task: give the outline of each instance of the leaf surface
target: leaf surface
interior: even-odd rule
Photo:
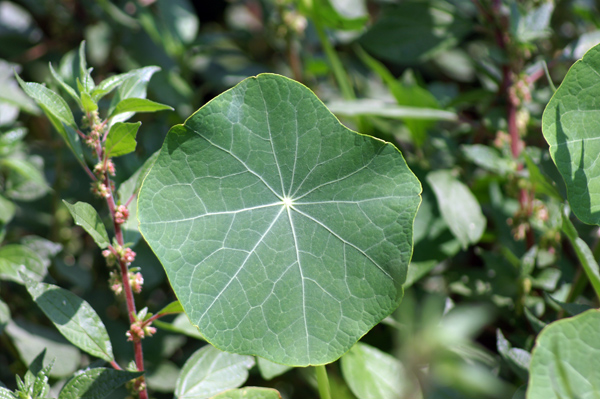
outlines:
[[[105,145],[106,157],[116,157],[130,153],[135,150],[137,143],[135,139],[139,128],[142,122],[132,123],[124,123],[118,122],[111,126],[111,127],[107,137]]]
[[[117,388],[134,378],[138,377],[143,373],[103,368],[93,368],[77,374],[64,385],[57,399],[100,399],[107,398]]]
[[[164,110],[173,110],[173,108],[169,106],[152,101],[147,99],[139,98],[128,98],[119,102],[115,107],[110,116],[111,117],[121,114],[131,112],[154,112]]]
[[[28,291],[36,303],[62,334],[66,338],[76,346],[90,354],[110,362],[115,361],[110,340],[106,328],[97,314],[88,303],[71,292],[51,284],[42,283],[23,277]]]
[[[67,207],[73,218],[76,224],[84,228],[101,249],[108,247],[109,243],[108,233],[107,233],[106,228],[96,210],[91,205],[84,202],[78,202],[74,204],[71,204],[63,200],[63,202]]]
[[[600,94],[600,46],[596,46],[587,52],[584,57],[573,65],[565,77],[562,83],[548,104],[543,114],[542,125],[543,134],[549,145],[551,155],[566,184],[569,202],[574,213],[583,223],[600,225],[600,165],[597,161],[600,145],[597,126],[600,122],[600,110],[597,105],[597,99]]]
[[[397,149],[391,144],[350,131],[339,122],[313,93],[301,84],[277,75],[264,74],[246,80],[211,101],[181,125],[171,128],[156,162],[143,183],[138,202],[140,230],[162,263],[178,298],[191,321],[210,342],[221,349],[236,353],[258,355],[272,361],[290,365],[324,364],[337,359],[373,326],[391,313],[399,304],[412,250],[412,225],[419,202],[420,184]]]
[[[210,345],[206,345],[192,355],[184,365],[176,384],[175,395],[176,399],[205,399],[225,390],[238,387],[244,383],[248,377],[248,370],[255,365],[253,357],[233,354],[221,351]]]
[[[41,258],[35,252],[23,245],[13,244],[9,244],[0,248],[0,280],[4,279],[13,281],[22,284],[22,280],[19,275],[19,271],[26,273],[28,277],[38,281],[42,281],[47,272],[47,268]]]
[[[600,355],[600,311],[593,309],[574,317],[560,320],[550,324],[538,335],[532,354],[527,393],[527,399],[593,398],[600,392],[600,373],[596,363]]]

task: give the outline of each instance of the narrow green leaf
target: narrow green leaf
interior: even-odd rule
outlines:
[[[83,109],[82,103],[80,98],[79,96],[73,88],[65,82],[63,78],[56,72],[51,63],[49,63],[49,68],[51,73],[54,78],[60,85],[67,94],[69,94],[74,101],[78,104],[81,109]]]
[[[597,360],[600,356],[600,349],[598,345],[600,338],[600,311],[593,309],[576,316],[551,323],[538,335],[532,354],[529,379],[526,398],[531,399],[550,399],[595,398],[600,390],[600,378],[598,374]]]
[[[445,120],[448,121],[456,121],[457,117],[456,113],[437,109],[406,106],[402,106],[380,100],[368,99],[358,99],[360,100],[335,101],[327,103],[327,107],[335,114],[347,116],[354,116],[363,115],[378,116],[399,119]]]
[[[217,395],[212,397],[211,399],[281,399],[281,395],[277,390],[269,388],[253,387],[244,387],[244,388],[229,390]]]
[[[566,303],[558,300],[551,295],[544,291],[544,297],[550,302],[555,304],[565,311],[569,316],[574,316],[582,313],[592,308],[591,306],[583,304],[577,303]]]
[[[181,125],[175,126],[168,134],[159,156],[144,181],[138,200],[140,230],[164,266],[174,290],[191,321],[212,344],[230,352],[256,355],[282,364],[295,365],[324,364],[336,360],[373,326],[389,315],[399,304],[412,250],[412,226],[420,200],[420,183],[408,168],[400,152],[392,144],[347,130],[307,87],[279,75],[263,74],[246,80],[212,100]],[[228,337],[222,334],[223,329],[233,333]],[[256,335],[271,338],[255,340]]]
[[[500,329],[497,329],[497,348],[499,353],[508,364],[511,369],[520,377],[525,381],[528,377],[528,373],[531,357],[530,353],[520,348],[513,348],[509,341],[504,337]]]
[[[395,399],[404,397],[410,393],[419,392],[418,384],[410,379],[399,360],[388,354],[366,344],[357,343],[350,351],[341,358],[342,373],[347,384],[358,399]],[[416,397],[421,397],[420,392]]]
[[[24,82],[16,73],[15,76],[21,87],[25,92],[37,102],[46,114],[50,114],[57,120],[69,126],[74,127],[76,126],[72,113],[64,99],[53,91],[45,87],[44,85],[32,82]]]
[[[132,77],[135,73],[134,71],[130,71],[130,72],[114,75],[104,80],[97,85],[91,93],[93,100],[97,102],[99,100],[104,96],[124,83],[128,78]]]
[[[454,177],[450,171],[446,170],[441,170],[428,173],[426,179],[433,190],[437,199],[440,211],[452,233],[461,243],[463,248],[467,248],[469,244],[477,243],[481,237],[486,227],[486,220],[481,210],[479,203],[468,187]]]
[[[81,94],[85,93],[89,94],[95,88],[95,84],[91,75],[92,68],[87,69],[87,64],[85,52],[85,41],[82,41],[79,48],[79,53],[80,72],[79,70],[81,86],[80,91]]]
[[[46,276],[47,270],[39,256],[33,251],[25,246],[16,244],[11,244],[0,247],[0,279],[10,280],[18,283],[22,283],[22,279],[19,275],[19,271],[24,272],[28,277],[37,281],[41,281]]]
[[[99,399],[108,398],[113,391],[129,381],[144,374],[140,372],[133,372],[121,370],[117,370],[106,368],[94,368],[79,373],[67,382],[59,394],[58,399]]]
[[[54,285],[38,282],[23,276],[27,290],[37,304],[67,340],[86,352],[109,362],[114,360],[111,343],[106,328],[94,310],[88,303],[71,292]]]
[[[154,321],[153,325],[164,330],[186,335],[193,338],[205,341],[205,338],[201,335],[196,327],[191,324],[188,317],[185,313],[181,313],[174,319],[172,323],[168,323],[158,320]]]
[[[95,209],[91,205],[84,202],[78,202],[73,205],[63,200],[63,202],[67,207],[73,218],[76,224],[84,228],[90,235],[101,249],[108,247],[109,243],[108,233],[100,217]]]
[[[159,311],[157,314],[166,314],[181,313],[183,312],[183,308],[180,303],[179,301],[174,301],[169,304]]]
[[[6,303],[0,300],[0,333],[1,335],[3,331],[6,326],[11,319],[10,309]]]
[[[551,182],[542,173],[531,157],[527,152],[523,152],[523,156],[529,173],[529,179],[534,185],[534,189],[536,193],[541,193],[557,199],[563,202],[563,198],[561,195]]]
[[[135,151],[137,143],[135,139],[139,128],[142,122],[132,123],[127,123],[117,122],[111,126],[105,144],[106,157],[118,157]]]
[[[117,104],[123,100],[129,98],[146,98],[147,86],[149,81],[154,73],[160,70],[160,68],[155,66],[150,66],[128,72],[130,76],[122,82],[112,99],[108,112],[109,116],[112,114]],[[123,113],[113,118],[113,122],[124,121],[130,118],[134,113]]]
[[[119,114],[131,112],[155,112],[163,110],[173,110],[173,108],[169,106],[152,101],[147,99],[137,98],[128,98],[121,101],[117,104],[112,112],[109,116],[109,119]]]
[[[207,345],[194,353],[185,363],[176,384],[175,395],[176,399],[205,399],[210,397],[225,390],[238,387],[244,383],[248,377],[248,370],[254,366],[254,359],[250,356],[245,356],[224,352],[217,349],[210,345]]]

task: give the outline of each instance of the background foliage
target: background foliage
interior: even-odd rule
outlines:
[[[133,356],[131,345],[124,338],[129,326],[122,301],[116,300],[106,283],[109,275],[95,241],[74,223],[62,200],[87,202],[102,210],[102,202],[91,196],[88,178],[65,143],[32,100],[17,86],[13,69],[27,82],[42,82],[60,92],[48,63],[67,81],[79,67],[78,45],[85,39],[88,63],[96,80],[151,65],[148,98],[173,107],[175,112],[136,115],[141,124],[136,152],[116,159],[118,183],[128,179],[161,145],[169,128],[185,119],[212,98],[246,78],[264,72],[279,73],[306,84],[347,127],[395,143],[422,184],[422,201],[414,226],[414,250],[402,304],[395,313],[371,330],[341,361],[328,366],[333,398],[523,398],[530,373],[546,378],[530,357],[537,334],[547,324],[599,305],[586,272],[597,268],[599,230],[570,217],[566,185],[553,163],[541,130],[543,111],[570,66],[600,40],[600,15],[595,2],[582,0],[500,2],[495,0],[327,1],[243,0],[194,2],[185,0],[126,1],[0,0],[0,290],[0,382],[14,390],[16,375],[23,376],[42,349],[57,360],[48,375],[55,393],[67,377],[94,360],[69,344],[35,306],[13,265],[26,264],[28,287],[41,279],[74,292],[93,306],[108,329],[117,363],[126,364]],[[188,397],[176,381],[190,356],[219,356],[196,351],[205,344],[182,314],[160,320],[158,333],[145,341],[147,380],[153,397]],[[248,385],[277,388],[285,398],[317,397],[316,382],[309,369],[290,369],[247,357],[229,365],[249,373]],[[127,233],[146,281],[138,302],[154,313],[175,299],[161,265],[133,227]],[[553,332],[549,330],[539,340],[552,349]],[[567,100],[568,93],[552,102],[579,109]],[[588,85],[572,82],[571,96]],[[577,187],[587,187],[580,174],[573,176]],[[587,313],[579,317],[589,324],[597,323]],[[548,125],[556,124],[556,115],[545,116]],[[570,328],[567,321],[557,327]]]

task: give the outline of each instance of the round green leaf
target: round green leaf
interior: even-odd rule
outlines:
[[[412,250],[412,225],[420,200],[420,184],[397,149],[391,144],[350,131],[340,123],[311,91],[299,83],[277,75],[263,74],[246,80],[214,99],[189,118],[186,122],[171,129],[156,162],[143,183],[138,204],[140,230],[162,263],[178,298],[189,317],[206,339],[222,350],[257,355],[278,363],[300,366],[329,363],[340,357],[362,336],[398,306]]]
[[[597,99],[600,95],[600,46],[596,46],[587,52],[584,57],[573,65],[544,111],[542,122],[543,133],[550,147],[551,155],[566,184],[569,202],[576,216],[586,224],[600,224],[600,165],[597,161],[597,155],[600,151],[600,141],[598,137],[597,127],[600,122],[600,110],[597,104]]]
[[[544,328],[538,337],[532,354],[527,395],[527,399],[592,398],[596,397],[600,389],[600,370],[598,366],[600,355],[600,311],[593,309],[574,317],[557,321]]]

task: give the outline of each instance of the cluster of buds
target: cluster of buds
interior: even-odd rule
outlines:
[[[115,167],[113,162],[110,158],[105,162],[100,162],[95,165],[93,171],[95,176],[100,180],[104,180],[107,173],[112,176],[115,176]]]
[[[153,327],[141,320],[139,320],[132,324],[130,330],[126,332],[127,340],[130,341],[137,342],[146,337],[147,336],[149,337],[156,333],[156,328]]]
[[[119,205],[116,210],[115,213],[114,217],[115,223],[120,224],[122,224],[126,222],[129,216],[129,211],[126,206],[122,205]]]
[[[109,190],[107,186],[99,180],[92,183],[91,184],[91,190],[93,194],[99,197],[107,199],[111,197],[111,190]]]
[[[119,245],[115,245],[114,250],[107,249],[102,252],[103,256],[106,258],[107,262],[110,266],[114,265],[117,258],[123,260],[128,267],[135,259],[136,254],[131,248],[125,247]]]
[[[144,281],[142,274],[139,272],[135,272],[129,271],[128,273],[129,283],[133,292],[137,294],[141,293]],[[123,284],[120,273],[116,271],[110,271],[109,284],[110,288],[118,297],[123,291]]]
[[[107,249],[102,251],[102,254],[105,258],[108,266],[114,266],[116,262],[116,258],[117,259],[115,255],[111,250]]]
[[[106,128],[104,124],[100,122],[98,112],[97,110],[90,113],[89,118],[88,116],[84,116],[82,121],[84,126],[88,126],[90,129],[90,133],[86,136],[85,141],[88,146],[92,148],[96,148],[100,143],[102,137]]]
[[[142,376],[127,382],[126,387],[128,391],[132,394],[126,398],[130,399],[139,398],[138,393],[146,389],[146,383],[143,375]],[[130,371],[136,372],[138,371],[134,364],[130,369]],[[132,3],[127,3],[130,4]]]

